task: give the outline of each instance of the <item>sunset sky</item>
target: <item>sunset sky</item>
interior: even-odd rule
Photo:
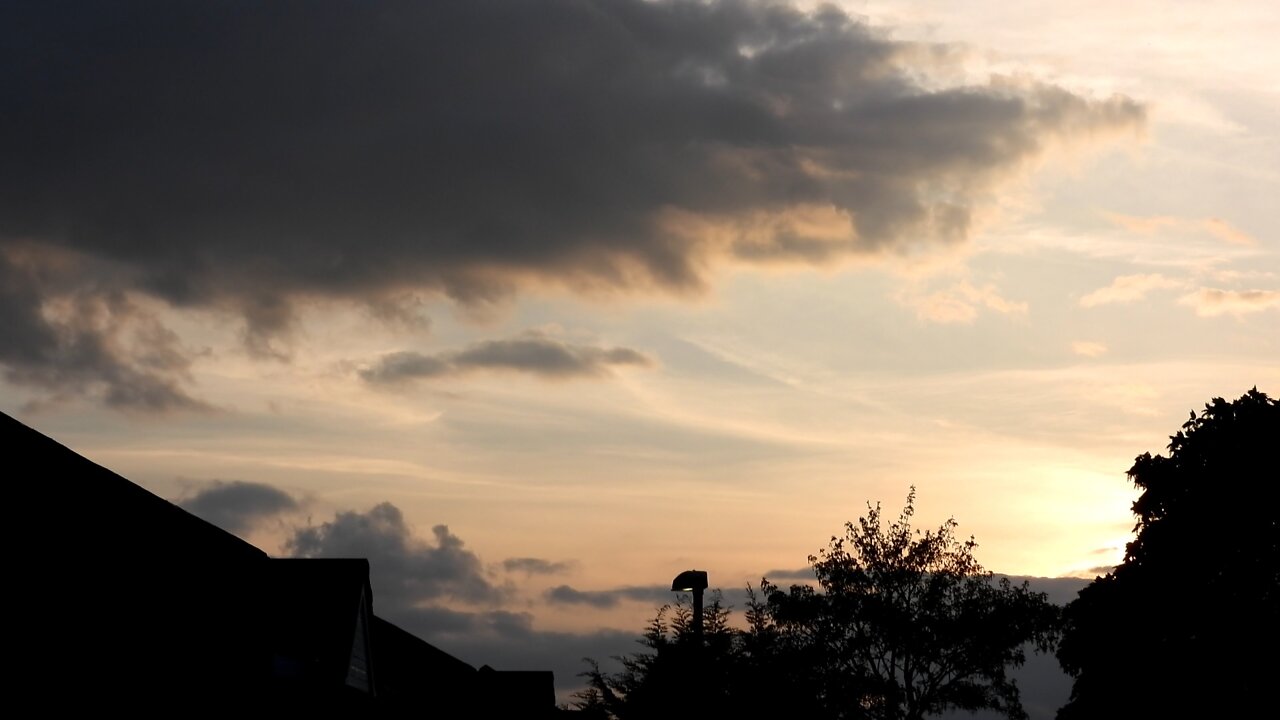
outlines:
[[[626,652],[680,570],[707,569],[713,586],[737,591],[764,575],[789,583],[828,538],[878,500],[895,512],[914,485],[922,528],[955,516],[986,568],[1018,576],[1088,578],[1119,560],[1133,524],[1126,470],[1211,398],[1280,390],[1280,6],[1274,2],[844,2],[438,1],[418,3],[4,3],[0,22],[0,409],[99,463],[279,555],[365,555],[373,561],[375,610],[471,662],[554,668],[563,688],[582,657]]]

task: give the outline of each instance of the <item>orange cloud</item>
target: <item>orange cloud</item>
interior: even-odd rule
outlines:
[[[1257,244],[1257,240],[1224,220],[1215,217],[1203,220],[1203,226],[1211,234],[1227,243],[1246,246],[1252,246]]]
[[[1250,290],[1238,291],[1209,288],[1202,288],[1179,299],[1180,304],[1191,306],[1200,317],[1211,317],[1229,314],[1238,316],[1267,310],[1280,308],[1280,290]]]
[[[1236,227],[1227,221],[1217,217],[1199,218],[1188,218],[1164,215],[1158,216],[1132,216],[1115,213],[1106,213],[1107,218],[1120,227],[1132,233],[1149,236],[1165,231],[1204,232],[1219,240],[1233,245],[1252,246],[1257,244],[1257,239]]]
[[[1087,294],[1080,299],[1079,305],[1086,308],[1115,303],[1128,303],[1143,299],[1151,290],[1182,287],[1185,283],[1159,274],[1135,274],[1116,277],[1111,284]]]
[[[1104,355],[1108,350],[1106,345],[1098,342],[1082,341],[1076,341],[1071,343],[1072,350],[1075,354],[1090,358],[1097,357]]]
[[[1008,315],[1025,315],[1029,309],[1027,303],[1009,300],[1003,297],[992,283],[979,287],[967,281],[961,281],[948,288],[924,295],[906,298],[906,303],[914,307],[920,319],[942,324],[969,323],[976,319],[979,309],[983,307],[989,310]]]

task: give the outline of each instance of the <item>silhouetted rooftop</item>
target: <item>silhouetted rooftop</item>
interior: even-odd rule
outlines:
[[[48,703],[46,709],[78,707],[89,698],[100,707],[205,707],[240,703],[247,699],[287,702],[289,708],[339,708],[367,702],[375,693],[387,696],[388,707],[421,712],[426,702],[438,703],[445,695],[474,689],[475,669],[373,614],[367,559],[271,559],[264,552],[0,413],[0,445],[9,452],[12,521],[7,531],[23,587],[24,608],[15,638],[23,660],[10,685]],[[547,672],[544,690],[553,688]]]

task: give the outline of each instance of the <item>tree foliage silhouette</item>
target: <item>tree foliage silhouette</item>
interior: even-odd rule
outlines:
[[[843,537],[831,537],[830,546],[809,558],[819,586],[795,585],[784,591],[764,578],[757,593],[750,587],[745,630],[732,629],[718,596],[707,609],[707,643],[702,647],[677,623],[666,625],[664,607],[642,640],[649,650],[623,659],[623,671],[610,676],[594,665],[586,674],[590,686],[578,706],[600,716],[626,720],[672,714],[673,703],[719,712],[776,712],[811,718],[913,719],[948,709],[993,709],[1013,718],[1024,718],[1016,686],[1005,671],[1022,663],[1028,642],[1048,651],[1056,636],[1057,608],[1029,587],[995,579],[972,557],[976,541],[958,539],[954,518],[925,533],[911,528],[915,496],[914,488],[897,520],[885,524],[878,504],[855,523],[847,523]]]
[[[1057,653],[1061,666],[1075,678],[1071,696],[1058,718],[1186,716],[1257,717],[1273,714],[1275,681],[1280,674],[1276,651],[1280,637],[1280,547],[1276,486],[1280,478],[1280,405],[1255,388],[1231,403],[1217,397],[1170,438],[1168,457],[1146,453],[1137,458],[1127,475],[1142,492],[1134,505],[1136,535],[1120,565],[1085,588],[1065,610],[1064,638]]]
[[[724,605],[720,591],[714,591],[703,609],[703,633],[700,642],[693,630],[692,611],[683,596],[676,604],[661,606],[639,641],[646,649],[619,659],[623,670],[612,674],[602,672],[597,662],[587,659],[590,669],[582,674],[588,680],[588,687],[577,695],[577,709],[588,717],[628,720],[727,710],[741,694],[730,688],[743,676],[739,672],[748,654],[744,652],[740,632],[730,627],[730,610]]]
[[[1043,594],[1004,579],[996,580],[973,557],[976,540],[956,537],[957,522],[950,518],[935,530],[912,530],[915,494],[914,488],[898,518],[885,525],[879,505],[869,506],[867,516],[846,525],[844,537],[833,537],[828,548],[809,558],[817,576],[820,592],[811,586],[793,586],[786,593],[765,582],[770,615],[785,643],[811,658],[820,684],[817,691],[832,718],[912,719],[949,709],[993,709],[1012,718],[1025,717],[1016,686],[1005,670],[1023,663],[1028,642],[1049,651],[1055,638],[1057,610]]]

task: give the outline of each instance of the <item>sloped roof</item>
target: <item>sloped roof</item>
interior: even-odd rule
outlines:
[[[200,699],[213,705],[237,702],[237,698],[269,692],[281,659],[305,665],[309,681],[340,687],[348,670],[360,609],[371,601],[367,559],[271,559],[263,551],[96,464],[0,412],[0,445],[9,456],[6,489],[11,520],[4,529],[8,547],[15,556],[12,579],[21,584],[19,622],[13,636],[20,662],[7,681],[52,707],[75,707],[89,696],[101,705],[164,706],[178,697],[185,703]],[[472,667],[386,622],[374,618],[371,628],[373,664],[382,666],[402,698],[422,694],[412,690],[415,673],[474,674]],[[379,660],[379,641],[387,647]]]
[[[287,660],[315,682],[336,685],[342,684],[347,675],[359,617],[364,612],[370,596],[368,560],[362,559],[272,559],[259,586],[254,591],[263,617],[269,619],[262,638],[270,648],[276,663]]]
[[[472,694],[476,678],[476,671],[474,667],[426,642],[382,618],[374,617],[372,646],[379,659],[377,686],[380,700],[401,708],[421,708],[440,703],[440,698],[452,695],[465,696]]]
[[[32,535],[28,548],[43,555],[73,557],[86,553],[136,556],[154,562],[179,561],[183,563],[213,560],[221,563],[265,560],[267,555],[254,546],[174,505],[0,412],[0,445],[9,456],[10,469],[5,491],[11,508],[29,521],[47,520],[40,533]]]

